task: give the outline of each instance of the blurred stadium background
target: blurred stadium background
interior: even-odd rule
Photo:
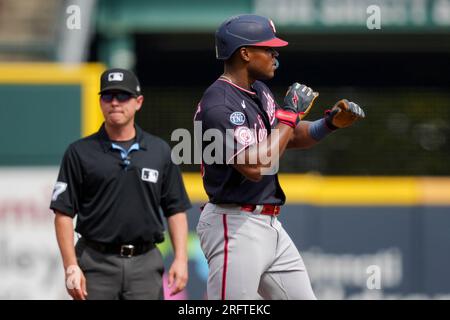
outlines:
[[[99,74],[107,67],[132,68],[140,78],[146,100],[136,120],[145,130],[162,137],[172,145],[171,134],[174,129],[186,128],[192,132],[193,112],[203,92],[222,72],[222,64],[214,59],[214,31],[225,18],[238,13],[255,13],[273,18],[279,35],[291,43],[280,51],[280,69],[269,83],[280,102],[288,85],[295,81],[303,82],[321,93],[309,118],[315,119],[342,96],[359,103],[368,117],[350,129],[338,132],[311,150],[286,152],[281,164],[281,180],[288,198],[280,219],[302,253],[319,299],[450,299],[450,282],[447,275],[450,265],[450,0],[244,0],[240,1],[180,0],[0,0],[0,274],[0,299],[66,299],[62,267],[53,228],[53,216],[48,207],[61,156],[69,143],[96,130],[101,122],[97,98]],[[186,291],[175,298],[204,300],[207,266],[194,232],[200,205],[205,200],[197,165],[182,165],[185,182],[195,207],[188,212],[191,231],[189,240],[190,280]],[[381,30],[369,30],[366,25],[368,5],[381,7]],[[170,244],[166,242],[160,246],[168,267],[171,260]],[[370,285],[379,270],[381,278],[379,289]]]

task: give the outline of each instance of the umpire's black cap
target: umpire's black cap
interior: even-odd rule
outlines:
[[[112,90],[121,90],[137,96],[141,95],[141,90],[139,81],[135,74],[129,70],[117,68],[113,68],[105,71],[101,76],[101,83],[100,90],[99,94]]]

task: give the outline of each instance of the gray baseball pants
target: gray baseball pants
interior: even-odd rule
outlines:
[[[208,299],[236,300],[247,299],[269,299],[273,300],[290,299],[316,299],[311,286],[309,277],[302,259],[295,245],[276,217],[253,212],[242,211],[239,205],[218,205],[207,203],[202,212],[197,227],[197,233],[199,237],[201,246],[209,265],[209,272],[207,286]]]
[[[87,300],[160,300],[164,298],[163,291],[162,277],[164,269],[162,256],[158,248],[155,248],[146,253],[128,258],[113,254],[107,254],[99,252],[92,248],[88,247],[82,237],[76,244],[76,252],[78,263],[85,276],[88,295]]]

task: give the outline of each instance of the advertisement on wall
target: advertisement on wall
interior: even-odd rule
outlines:
[[[448,207],[388,206],[365,207],[361,206],[324,206],[289,204],[283,207],[279,219],[299,249],[308,270],[316,296],[321,299],[450,299],[450,284],[447,280],[446,272],[450,267],[450,258],[447,254],[450,240]],[[0,285],[0,299],[69,299],[64,286],[64,273],[54,231],[53,214],[48,207],[57,174],[57,168],[21,168],[0,168],[0,271],[2,278]],[[173,297],[166,295],[166,299],[207,299],[206,286],[208,267],[200,247],[195,228],[200,212],[198,203],[188,213],[190,231],[188,242],[189,264],[189,280],[186,290]],[[167,271],[173,258],[170,244],[167,240],[159,246],[164,258]]]

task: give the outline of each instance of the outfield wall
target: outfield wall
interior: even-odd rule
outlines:
[[[333,178],[298,175],[281,175],[281,182],[288,196],[288,201],[279,218],[300,250],[310,274],[314,289],[320,299],[442,298],[450,298],[450,282],[447,276],[450,265],[450,183],[448,178],[356,178],[345,177]],[[57,167],[2,167],[0,171],[0,271],[2,278],[0,285],[0,299],[68,299],[64,286],[64,275],[54,233],[53,214],[48,208],[51,193],[57,174]],[[189,260],[190,280],[186,291],[174,298],[201,299],[205,297],[207,265],[202,253],[194,229],[200,212],[199,207],[204,198],[199,174],[183,174],[189,194],[195,205],[188,213],[190,229],[189,240]],[[159,246],[168,269],[172,256],[170,244],[168,240]],[[367,283],[375,273],[377,267],[380,275],[380,289],[369,289]],[[433,187],[441,193],[432,193]]]
[[[51,63],[0,63],[0,96],[2,103],[0,110],[0,117],[3,121],[0,130],[0,166],[14,166],[27,165],[34,166],[59,164],[67,145],[75,140],[93,133],[97,131],[103,119],[99,105],[99,98],[100,76],[104,69],[104,65],[95,63],[78,65],[62,65]]]

